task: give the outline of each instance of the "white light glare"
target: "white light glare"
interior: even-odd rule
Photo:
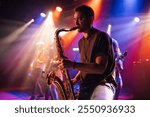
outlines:
[[[140,22],[140,18],[136,17],[134,19],[135,22]]]
[[[43,17],[46,17],[46,14],[44,13],[39,14]]]
[[[58,12],[62,12],[62,8],[58,6],[57,5],[56,9]]]
[[[34,19],[31,19],[31,22],[34,22]]]
[[[109,24],[107,29],[107,33],[110,37],[111,35],[111,26],[113,25]]]
[[[79,48],[73,48],[73,51],[79,51]]]

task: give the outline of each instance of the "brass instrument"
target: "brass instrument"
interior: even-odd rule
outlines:
[[[69,76],[68,71],[67,69],[61,69],[61,70],[59,69],[61,73],[62,78],[63,77],[62,84],[61,82],[59,79],[59,84],[61,84],[63,85],[59,85],[60,88],[58,89],[61,89],[61,93],[59,90],[58,93],[59,97],[63,97],[60,99],[69,100],[75,100],[75,96],[73,86],[71,80]],[[63,31],[67,32],[70,31],[75,30],[79,27],[73,27],[73,28],[66,30],[68,29],[57,29],[55,33],[55,39],[56,43],[57,55],[58,59],[65,59],[68,58],[64,56],[64,54],[60,41],[59,37],[59,33]],[[58,77],[57,78],[58,80]]]

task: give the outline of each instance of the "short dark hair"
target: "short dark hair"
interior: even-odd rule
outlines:
[[[92,8],[86,5],[80,5],[82,6],[77,6],[79,7],[75,8],[75,12],[80,12],[84,14],[86,18],[87,17],[94,17],[94,12]]]

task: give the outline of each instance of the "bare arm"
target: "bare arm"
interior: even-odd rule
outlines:
[[[69,60],[62,60],[60,66],[60,68],[72,68],[76,69],[80,71],[92,73],[99,74],[103,74],[107,66],[108,62],[108,56],[97,56],[94,63],[85,63],[73,62]]]
[[[72,80],[73,85],[77,83],[80,79],[80,71],[78,71],[78,72],[74,78]]]
[[[106,56],[98,56],[97,58],[96,56],[95,63],[75,63],[75,68],[81,71],[92,73],[100,74],[104,74],[103,73],[105,70],[107,66],[108,62],[108,57]]]

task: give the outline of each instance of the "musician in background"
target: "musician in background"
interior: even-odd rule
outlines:
[[[112,38],[113,47],[115,55],[115,66],[114,77],[116,81],[118,86],[117,86],[115,95],[116,96],[113,98],[117,100],[119,96],[120,92],[121,88],[122,90],[123,85],[122,76],[121,77],[121,72],[123,69],[123,60],[121,56],[122,56],[121,49],[120,51],[119,45],[117,41],[118,40],[116,40]]]
[[[45,96],[46,86],[46,79],[45,79],[41,77],[42,75],[42,71],[45,71],[47,63],[47,55],[48,57],[47,53],[48,54],[45,48],[45,43],[41,41],[36,43],[36,48],[35,55],[32,65],[33,63],[33,79],[34,77],[33,82],[34,80],[33,87],[31,96],[30,100],[31,98],[31,100],[40,99],[40,97],[44,97]]]

